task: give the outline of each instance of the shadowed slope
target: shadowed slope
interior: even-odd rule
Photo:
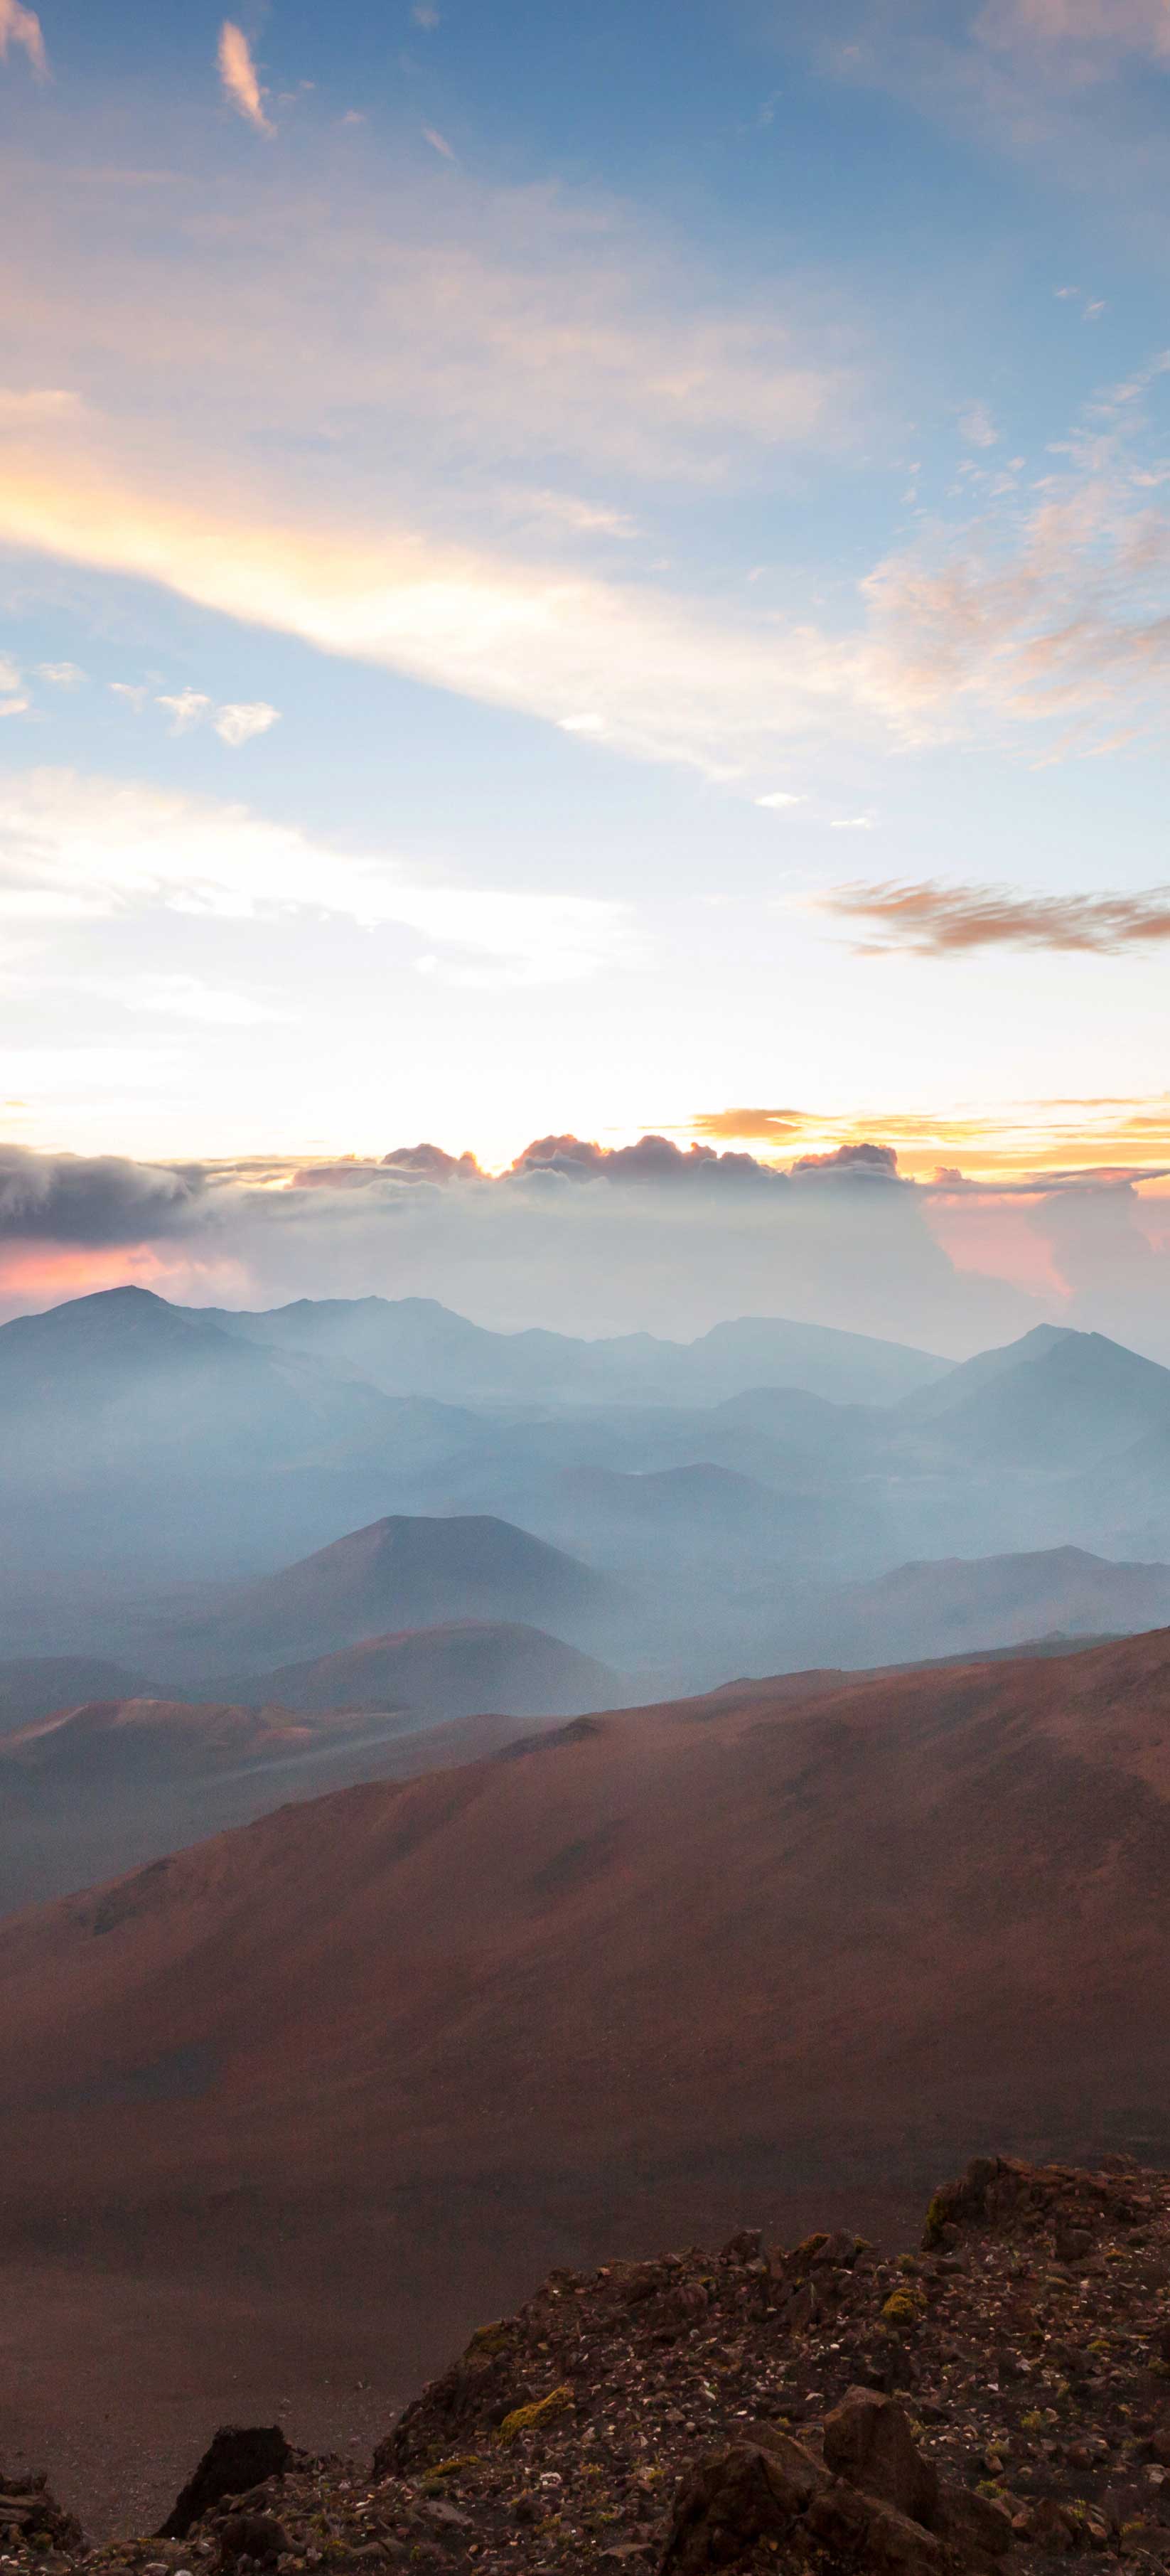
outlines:
[[[34,2206],[64,2142],[36,2108],[62,2085],[72,2094],[177,2045],[213,2044],[220,2074],[205,2113],[145,2125],[137,2166],[119,2132],[120,2188],[136,2196],[170,2178],[188,2194],[224,2171],[285,2197],[315,2191],[344,2169],[347,2195],[380,2190],[423,2158],[432,2172],[646,2153],[699,2156],[761,2140],[895,2139],[982,2119],[1090,2127],[1157,2103],[1170,2062],[1170,2016],[1150,2007],[1170,1986],[1170,1928],[1150,1901],[1170,1860],[1170,1635],[1162,1633],[1068,1658],[757,1686],[671,1707],[579,1721],[533,1753],[285,1811],[107,1892],[11,1925],[0,1938],[0,2137],[11,2177],[25,2174]],[[98,2112],[67,2133],[84,2151],[70,2183],[84,2205],[108,2149]],[[291,2131],[284,2116],[294,2068],[299,2109]]]
[[[87,1702],[0,1740],[0,1915],[55,1897],[141,1863],[156,1865],[180,1847],[293,1802],[367,1780],[398,1779],[488,1755],[532,1728],[534,1712],[453,1712],[449,1720],[416,1709],[322,1708],[301,1714],[279,1704],[193,1703],[141,1698]]]

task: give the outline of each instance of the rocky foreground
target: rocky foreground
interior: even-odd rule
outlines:
[[[853,2235],[815,2236],[788,2252],[745,2230],[714,2256],[693,2251],[581,2275],[555,2271],[517,2316],[480,2328],[457,2363],[406,2410],[369,2465],[290,2451],[278,2427],[220,2431],[161,2534],[91,2549],[43,2480],[0,2476],[0,2570],[100,2576],[199,2576],[200,2568],[374,2576],[382,2569],[638,2570],[681,2576],[715,2570],[859,2571],[859,2576],[1010,2576],[1088,2557],[1099,2570],[1170,2567],[1170,2179],[1114,2157],[1096,2172],[981,2157],[930,2202],[921,2252],[886,2261]]]

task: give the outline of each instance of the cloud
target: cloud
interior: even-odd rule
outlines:
[[[447,886],[423,881],[386,853],[346,851],[260,816],[241,803],[226,804],[61,770],[43,769],[0,780],[0,918],[14,923],[111,918],[134,908],[157,908],[229,919],[264,918],[298,910],[347,918],[371,928],[397,925],[440,950],[428,970],[457,979],[464,974],[502,985],[570,982],[619,963],[629,935],[625,906],[582,896]]]
[[[441,22],[439,9],[430,4],[430,0],[416,0],[416,4],[412,9],[412,22],[425,31],[430,32],[436,29]]]
[[[218,68],[225,96],[243,118],[268,137],[275,133],[275,128],[266,115],[263,104],[263,96],[249,44],[242,30],[233,21],[225,20],[222,25],[218,44]]]
[[[1073,54],[1102,71],[1130,53],[1160,64],[1170,61],[1170,25],[1164,0],[988,0],[972,21],[976,41],[993,52],[1030,53],[1050,58],[1054,53]]]
[[[36,665],[37,675],[50,685],[59,689],[71,690],[85,681],[87,675],[81,667],[70,661],[44,663]]]
[[[763,763],[777,739],[834,729],[845,712],[864,718],[869,686],[855,647],[801,626],[786,629],[767,617],[738,619],[664,590],[605,582],[572,570],[543,571],[404,531],[357,533],[155,501],[140,485],[122,490],[88,474],[69,485],[31,466],[26,477],[0,488],[0,535],[93,565],[162,581],[185,597],[239,618],[299,636],[325,650],[405,672],[430,683],[581,729],[581,709],[590,709],[590,727],[610,748],[650,759],[685,761],[714,776]],[[162,701],[195,721],[201,692]]]
[[[189,687],[177,694],[157,696],[156,703],[171,712],[173,721],[169,729],[173,735],[180,735],[190,730],[201,722],[210,709],[211,701],[206,695]]]
[[[173,719],[169,729],[173,736],[187,733],[209,720],[215,733],[229,746],[237,749],[280,722],[280,711],[266,702],[230,702],[217,705],[208,694],[189,687],[175,694],[157,694],[154,702],[169,712]],[[146,687],[114,682],[109,684],[112,692],[125,700],[136,715],[141,713],[149,691]],[[73,666],[59,666],[59,670],[71,670]]]
[[[6,694],[19,690],[21,683],[21,673],[18,666],[10,658],[0,655],[0,693]]]
[[[897,1152],[890,1146],[865,1141],[853,1144],[843,1144],[828,1152],[802,1156],[792,1164],[792,1177],[830,1179],[868,1183],[899,1183]]]
[[[456,156],[452,146],[442,134],[433,127],[425,126],[422,130],[424,139],[438,155],[451,162],[455,162]]]
[[[155,1167],[112,1156],[92,1157],[40,1153],[0,1141],[0,1240],[102,1246],[137,1243],[176,1232],[187,1222],[207,1192],[207,1178],[198,1170]]]
[[[266,1304],[303,1294],[426,1294],[498,1326],[551,1325],[592,1334],[648,1327],[660,1333],[694,1334],[733,1314],[784,1314],[962,1350],[1026,1327],[1043,1309],[994,1278],[963,1277],[933,1238],[923,1191],[875,1183],[866,1164],[787,1178],[743,1156],[682,1151],[659,1136],[611,1149],[565,1134],[539,1138],[497,1179],[478,1172],[472,1160],[434,1147],[395,1148],[382,1164],[351,1162],[259,1169],[225,1166],[143,1173],[140,1214],[120,1166],[103,1187],[104,1166],[81,1166],[87,1186],[64,1190],[57,1159],[18,1154],[17,1202],[6,1211],[8,1237],[53,1240],[56,1223],[70,1242],[125,1243],[127,1276],[157,1242],[172,1296],[219,1294],[227,1272],[234,1301]]]
[[[0,700],[0,718],[19,717],[29,713],[32,701],[26,696],[20,695]]]
[[[914,548],[885,558],[862,585],[870,613],[866,675],[876,695],[887,695],[890,718],[908,740],[947,738],[987,713],[1049,730],[1049,757],[1101,747],[1165,719],[1170,683],[1170,526],[1159,496],[1167,471],[1161,422],[1170,354],[1162,352],[1131,378],[1103,389],[1053,451],[1051,468],[1025,489],[1005,488],[996,503],[963,525],[931,528]]]
[[[999,434],[987,405],[980,400],[971,404],[960,417],[959,426],[962,435],[968,443],[982,449],[989,448],[997,443]]]
[[[698,1183],[704,1190],[713,1184],[751,1185],[783,1182],[785,1177],[747,1154],[716,1153],[710,1145],[694,1143],[684,1150],[662,1135],[646,1135],[629,1147],[607,1148],[571,1135],[547,1135],[530,1143],[512,1164],[509,1177],[555,1176],[567,1180],[598,1180],[655,1187]]]
[[[1003,886],[953,885],[927,881],[844,885],[819,899],[819,909],[867,927],[866,948],[906,948],[921,955],[945,955],[992,947],[1115,955],[1170,939],[1170,885],[1140,893],[1100,894],[1024,894]]]
[[[782,811],[806,801],[801,794],[789,791],[774,790],[755,797],[756,806],[769,810]]]
[[[689,1122],[696,1135],[703,1139],[733,1139],[740,1142],[782,1143],[800,1135],[807,1123],[804,1113],[791,1109],[735,1108],[716,1112],[701,1113]]]
[[[35,12],[22,5],[22,0],[0,0],[0,60],[6,60],[12,45],[22,50],[35,77],[46,80],[50,74],[40,21]]]
[[[219,706],[213,719],[213,728],[219,737],[233,747],[239,747],[268,730],[281,720],[279,710],[264,702],[230,703]]]

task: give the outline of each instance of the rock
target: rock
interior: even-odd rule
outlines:
[[[1077,2547],[1079,2535],[1075,2517],[1053,2497],[1046,2496],[1039,2499],[1029,2510],[1029,2537],[1035,2546],[1046,2553],[1068,2553]]]
[[[81,2552],[85,2545],[80,2524],[61,2508],[48,2486],[46,2476],[42,2473],[11,2478],[0,2475],[0,2543],[14,2541],[43,2553],[46,2549]]]
[[[218,2526],[221,2559],[227,2564],[245,2557],[268,2565],[290,2550],[289,2536],[279,2521],[268,2512],[229,2513]]]
[[[701,2460],[679,2491],[660,2565],[661,2576],[702,2576],[702,2571],[723,2567],[761,2542],[784,2541],[825,2475],[801,2446],[780,2436],[773,2445],[770,2429],[767,2449],[759,2441],[740,2441]]]
[[[826,2416],[824,2428],[824,2457],[831,2471],[873,2496],[884,2499],[913,2520],[931,2527],[940,2494],[937,2470],[917,2450],[905,2411],[892,2397],[869,2388],[855,2387]]]
[[[281,2427],[274,2425],[265,2427],[220,2427],[156,2537],[162,2539],[184,2539],[196,2521],[228,2496],[236,2497],[286,2470],[293,2454]]]
[[[743,2265],[755,2261],[760,2255],[763,2239],[763,2231],[758,2229],[745,2229],[732,2236],[722,2249],[721,2261]]]
[[[993,2559],[1003,2558],[1011,2549],[1015,2538],[1011,2514],[991,2498],[963,2487],[948,2487],[941,2490],[936,2510],[934,2527],[965,2556],[982,2556]]]
[[[941,2559],[940,2544],[925,2528],[884,2501],[869,2496],[837,2480],[813,2501],[806,2519],[808,2530],[832,2558],[885,2576],[932,2576]]]
[[[825,2237],[816,2250],[812,2258],[815,2267],[853,2267],[864,2242],[849,2231],[839,2230]]]

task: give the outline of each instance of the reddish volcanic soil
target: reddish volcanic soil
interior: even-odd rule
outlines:
[[[0,1927],[0,2291],[17,2299],[28,2440],[53,2456],[46,2406],[77,2426],[76,2490],[91,2507],[105,2418],[131,2425],[146,2454],[230,2412],[233,2373],[313,2438],[349,2438],[355,2380],[374,2377],[379,2415],[483,2315],[512,2304],[552,2261],[585,2261],[770,2220],[788,2235],[846,2214],[869,2234],[911,2228],[928,2185],[979,2147],[1170,2149],[1170,1632],[1068,1657],[745,1685],[693,1703],[585,1720],[478,1764],[292,1807],[117,1884]],[[348,2383],[327,2424],[323,2354]],[[113,2485],[128,2464],[106,2445]]]

